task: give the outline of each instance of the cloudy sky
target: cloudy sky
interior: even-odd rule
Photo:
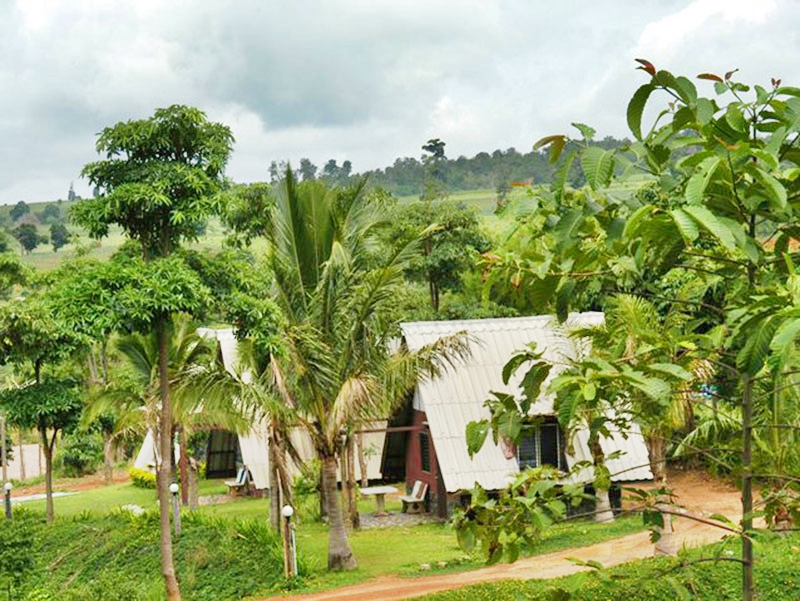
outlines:
[[[567,131],[572,120],[593,124],[602,135],[625,135],[625,104],[646,75],[633,69],[635,56],[647,58],[661,68],[688,75],[740,68],[740,81],[767,84],[773,75],[800,87],[800,3],[796,0],[559,0],[55,0],[0,0],[0,204],[64,198],[72,180],[79,194],[89,192],[78,176],[83,164],[93,159],[96,132],[120,120],[147,117],[155,108],[179,102],[200,107],[213,119],[230,125],[237,141],[227,174],[239,182],[266,180],[269,161],[308,157],[320,166],[329,159],[351,160],[356,171],[386,166],[400,156],[419,156],[421,144],[433,136],[445,139],[450,157],[513,147],[525,151],[542,135]]]

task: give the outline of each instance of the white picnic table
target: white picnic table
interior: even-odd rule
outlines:
[[[377,486],[361,488],[361,494],[375,496],[376,502],[376,510],[375,515],[377,516],[388,515],[385,509],[385,495],[400,492],[396,487],[387,485],[382,486]]]

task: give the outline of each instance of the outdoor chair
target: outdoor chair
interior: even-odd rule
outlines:
[[[411,494],[399,497],[402,502],[402,513],[422,513],[425,509],[425,499],[428,488],[427,484],[419,480],[416,480],[413,485]]]
[[[249,490],[251,480],[249,471],[246,466],[239,469],[235,480],[224,481],[224,484],[228,487],[230,495],[235,496],[241,492],[247,493]]]

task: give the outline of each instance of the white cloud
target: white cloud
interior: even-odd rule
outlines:
[[[239,181],[265,179],[270,160],[310,158],[320,166],[329,158],[350,159],[357,171],[384,166],[401,156],[419,156],[424,141],[434,136],[446,140],[448,157],[510,147],[526,150],[541,135],[568,130],[572,120],[594,124],[601,134],[625,135],[625,103],[645,76],[633,70],[633,58],[641,56],[675,72],[689,74],[740,67],[742,80],[767,82],[772,75],[800,85],[800,41],[794,33],[800,20],[791,0],[658,0],[548,3],[523,0],[409,0],[403,3],[378,0],[293,1],[223,0],[29,0],[0,3],[0,112],[0,203],[62,197],[85,163],[92,159],[96,132],[115,121],[148,116],[155,107],[176,103],[195,104],[231,126],[238,139],[228,172]]]

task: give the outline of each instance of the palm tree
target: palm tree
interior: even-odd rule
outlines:
[[[270,245],[268,258],[274,277],[275,298],[285,318],[282,336],[284,348],[271,357],[280,373],[285,374],[285,385],[293,400],[297,420],[307,428],[322,468],[322,493],[329,521],[328,569],[351,569],[357,566],[349,545],[337,489],[337,459],[342,451],[342,435],[366,422],[386,417],[419,377],[437,372],[467,350],[463,340],[446,340],[414,354],[403,349],[391,352],[400,317],[396,311],[396,293],[404,281],[403,274],[420,240],[388,254],[379,244],[379,233],[387,224],[380,197],[368,193],[363,180],[348,188],[334,188],[321,181],[298,183],[289,168],[276,188],[275,201],[265,233]]]
[[[216,342],[199,336],[188,315],[176,313],[168,330],[167,360],[169,385],[173,392],[173,423],[167,426],[180,437],[180,468],[183,490],[188,492],[188,434],[192,431],[202,431],[220,427],[233,430],[242,429],[246,419],[236,408],[230,398],[218,398],[209,403],[202,398],[199,391],[190,385],[194,374],[211,370],[217,360]],[[152,332],[148,334],[134,333],[123,336],[116,340],[116,349],[124,358],[130,371],[127,375],[128,386],[112,386],[91,396],[85,420],[91,421],[100,416],[114,416],[114,438],[126,437],[133,433],[140,435],[150,430],[156,441],[161,427],[159,407],[160,391],[158,337]]]

